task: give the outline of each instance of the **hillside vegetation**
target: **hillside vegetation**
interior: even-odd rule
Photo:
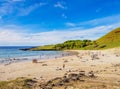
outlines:
[[[55,50],[54,47],[54,45],[47,45],[43,46],[40,46],[31,48],[28,50],[41,50],[43,51],[48,50],[46,51],[51,50]]]
[[[120,28],[118,28],[112,31],[100,38],[94,41],[88,40],[70,40],[63,43],[58,44],[54,45],[52,45],[40,46],[28,49],[29,50],[93,50],[104,49],[118,47],[120,46]]]
[[[104,48],[111,48],[120,46],[120,28],[118,28],[110,32],[104,36],[100,38],[97,40],[95,41],[100,45],[105,45],[106,47]]]

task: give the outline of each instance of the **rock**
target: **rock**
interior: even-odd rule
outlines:
[[[56,85],[58,86],[63,86],[64,84],[65,83],[61,82]]]
[[[56,78],[54,78],[54,79],[50,80],[47,83],[44,83],[40,85],[41,89],[54,89],[55,87],[61,87],[61,89],[63,89],[63,86],[66,86],[66,87],[64,87],[64,89],[71,89],[67,87],[68,84],[70,84],[71,82],[76,82],[77,81],[77,82],[79,81],[79,82],[84,82],[85,80],[83,79],[83,80],[81,80],[82,77],[87,76],[85,75],[85,71],[79,71],[79,73],[75,73],[75,72],[74,73],[66,74],[63,77],[56,77]],[[94,72],[93,71],[91,71],[88,73],[88,77],[96,77],[94,76]],[[62,86],[62,87],[61,86]]]
[[[75,81],[80,80],[80,78],[79,74],[71,73],[73,74],[69,74],[68,76],[69,80],[71,80]]]
[[[71,71],[73,70],[69,69],[65,72],[69,73],[67,72],[73,72]]]
[[[68,75],[69,78],[78,76],[78,74],[72,73]]]
[[[95,77],[93,70],[92,72],[91,70],[88,74],[89,77]]]
[[[47,84],[52,83],[52,80],[49,80],[47,83]]]
[[[37,59],[33,59],[32,62],[33,63],[37,63]]]
[[[79,76],[85,76],[85,71],[79,71]]]
[[[67,78],[66,74],[64,77],[63,75],[63,78]]]
[[[64,78],[62,81],[65,83],[69,83],[70,81],[70,79],[68,78]]]
[[[57,67],[56,71],[57,70],[58,71],[63,69],[58,67]]]
[[[47,64],[42,64],[42,66],[47,66]]]
[[[61,86],[62,78],[60,77],[56,77],[58,78],[55,78],[47,82],[47,86],[50,85],[53,87],[54,86]]]
[[[65,60],[64,63],[68,62],[68,60]]]

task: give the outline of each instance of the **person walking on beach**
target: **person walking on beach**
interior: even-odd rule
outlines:
[[[65,68],[65,64],[63,64],[63,70]]]

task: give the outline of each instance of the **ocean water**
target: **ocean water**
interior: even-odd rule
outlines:
[[[59,57],[63,56],[64,55],[62,54],[67,55],[69,54],[67,52],[57,51],[23,51],[18,49],[25,48],[30,48],[27,46],[0,46],[0,63],[2,63],[7,62],[12,60],[16,61],[20,60],[18,61],[27,60],[31,60],[35,58],[38,59],[47,59]]]

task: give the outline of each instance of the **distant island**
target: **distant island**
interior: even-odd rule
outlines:
[[[37,51],[47,51],[52,50],[50,51],[55,50],[93,50],[106,49],[110,48],[119,47],[120,45],[120,28],[117,28],[113,30],[107,34],[100,38],[94,41],[90,40],[70,40],[66,41],[63,43],[52,45],[48,45],[40,46],[29,48],[19,49],[21,50],[28,51],[26,50]]]

